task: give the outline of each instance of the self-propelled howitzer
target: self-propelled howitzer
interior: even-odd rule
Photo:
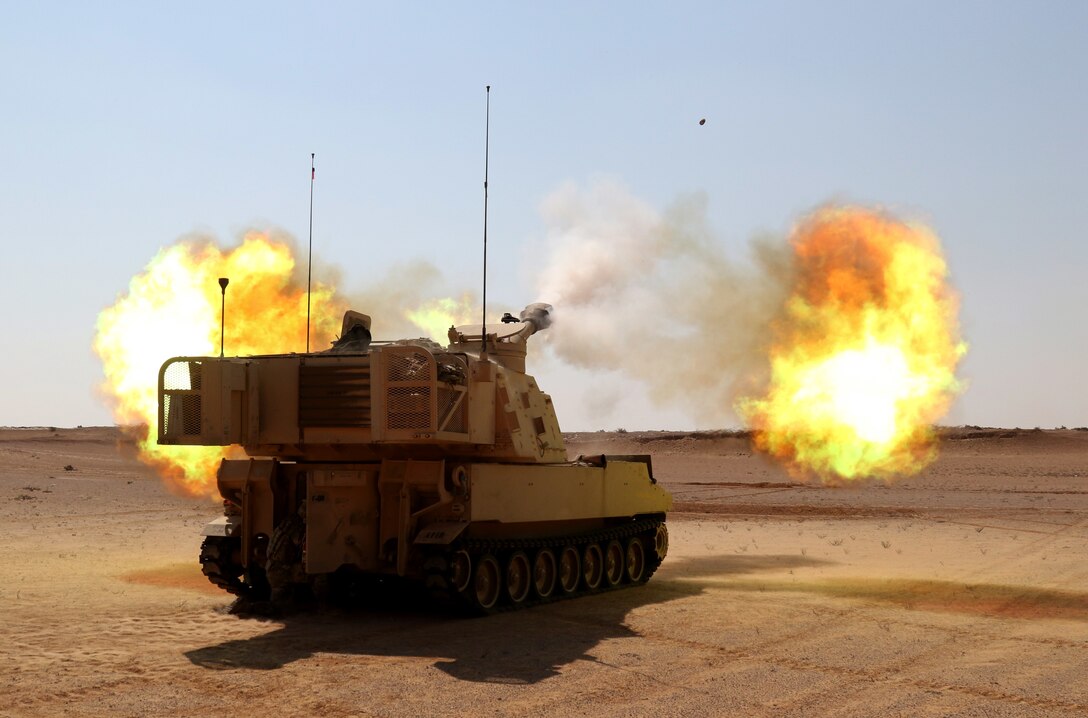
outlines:
[[[451,327],[447,348],[427,339],[371,342],[369,316],[347,312],[340,338],[325,352],[237,357],[176,357],[160,369],[158,442],[169,445],[242,446],[250,459],[223,459],[216,475],[226,514],[205,527],[200,560],[206,577],[225,590],[258,601],[281,602],[308,590],[368,576],[397,576],[418,581],[432,591],[484,613],[646,582],[667,554],[665,518],[672,497],[654,481],[650,456],[582,456],[569,461],[551,399],[525,371],[526,340],[550,324],[549,305],[535,304],[493,326]]]

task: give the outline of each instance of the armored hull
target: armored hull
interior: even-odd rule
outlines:
[[[569,461],[551,400],[524,371],[526,339],[547,325],[547,309],[536,305],[491,333],[480,327],[452,328],[446,349],[426,340],[370,343],[368,317],[351,312],[346,318],[342,339],[330,352],[246,357],[177,357],[166,362],[160,372],[159,443],[181,445],[241,445],[251,458],[223,460],[217,478],[226,514],[207,526],[200,560],[207,578],[228,591],[257,600],[286,601],[301,591],[320,590],[348,576],[397,576],[415,581],[435,595],[483,613],[646,582],[667,554],[668,536],[664,521],[672,499],[655,481],[649,456],[594,456]]]

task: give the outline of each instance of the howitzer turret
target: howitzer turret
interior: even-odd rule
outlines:
[[[595,456],[569,460],[551,399],[525,371],[527,339],[550,324],[550,306],[537,303],[495,325],[451,327],[447,348],[429,340],[371,341],[369,316],[348,311],[341,335],[330,350],[316,353],[233,357],[178,357],[165,362],[159,376],[159,444],[242,446],[250,458],[223,460],[217,478],[227,514],[207,527],[200,561],[208,578],[228,591],[255,599],[283,599],[316,583],[367,575],[395,575],[418,580],[434,592],[483,612],[647,581],[668,550],[664,518],[672,499],[653,479],[650,456]]]

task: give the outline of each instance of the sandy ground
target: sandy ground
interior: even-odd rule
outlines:
[[[921,476],[892,485],[828,488],[802,485],[750,452],[744,438],[710,434],[572,434],[571,453],[652,453],[656,475],[676,498],[670,555],[649,586],[482,619],[459,619],[405,606],[303,615],[277,622],[229,615],[230,598],[206,583],[196,562],[201,524],[218,514],[213,502],[176,498],[122,449],[114,429],[2,429],[0,447],[0,716],[289,715],[896,716],[1088,716],[1088,431],[948,431],[940,460]]]

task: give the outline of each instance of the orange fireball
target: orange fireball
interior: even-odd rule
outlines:
[[[905,224],[883,213],[855,208],[827,208],[803,220],[791,237],[797,272],[793,291],[771,329],[770,382],[762,396],[741,397],[736,408],[752,428],[755,447],[783,462],[794,476],[817,476],[826,480],[869,478],[885,479],[917,473],[937,457],[933,424],[945,415],[962,386],[954,371],[967,349],[958,334],[958,302],[947,281],[947,268],[936,236],[925,227]]]
[[[245,235],[238,248],[224,250],[208,240],[185,240],[160,251],[141,273],[132,279],[127,293],[98,316],[94,347],[103,364],[105,379],[102,389],[113,408],[115,419],[121,425],[138,427],[140,459],[155,467],[175,490],[187,495],[216,497],[215,473],[220,460],[232,450],[216,447],[160,447],[154,442],[157,422],[157,378],[160,365],[171,356],[219,355],[221,294],[218,277],[229,277],[226,298],[225,352],[232,355],[305,351],[307,302],[305,282],[294,281],[295,260],[288,244],[254,231]],[[315,282],[311,297],[311,348],[326,348],[340,326],[340,319],[346,306],[331,286]]]

